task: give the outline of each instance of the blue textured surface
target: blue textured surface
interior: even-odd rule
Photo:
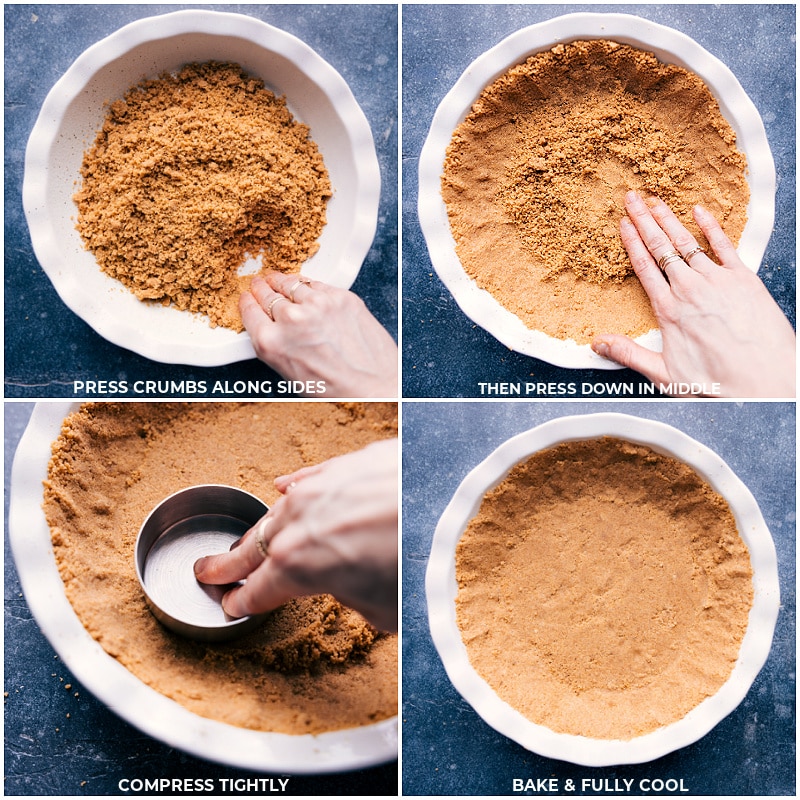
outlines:
[[[603,5],[477,4],[473,5],[411,5],[403,7],[403,130],[402,143],[403,207],[403,396],[408,397],[480,397],[479,382],[568,381],[609,384],[638,383],[640,377],[631,371],[568,370],[510,351],[463,314],[433,269],[417,219],[417,160],[438,104],[473,60],[516,30],[569,12],[617,12],[635,14],[684,32],[730,67],[762,116],[776,164],[778,183],[775,229],[760,270],[761,277],[791,321],[795,317],[795,70],[791,67],[795,62],[795,5],[714,5],[677,4]],[[580,391],[579,396],[599,396],[595,390]]]
[[[140,378],[177,381],[276,380],[276,373],[255,359],[219,368],[202,368],[154,363],[104,340],[63,304],[33,254],[21,202],[24,156],[27,140],[46,95],[72,62],[88,47],[133,20],[195,6],[184,5],[12,5],[4,7],[5,53],[5,397],[72,397],[73,380],[135,380]],[[353,289],[396,339],[398,322],[397,273],[397,13],[396,6],[262,5],[202,5],[204,9],[243,13],[261,19],[302,39],[342,74],[368,118],[376,145],[383,183],[377,234]]]
[[[795,783],[795,404],[649,403],[417,403],[404,403],[403,424],[403,792],[407,795],[512,795],[514,779],[558,778],[562,787],[569,778],[579,787],[583,778],[613,779],[683,779],[689,795],[793,795]],[[433,532],[441,514],[466,474],[509,437],[556,417],[612,410],[658,420],[674,426],[717,452],[749,488],[759,505],[777,546],[782,602],[771,655],[742,704],[699,742],[648,764],[600,769],[585,768],[537,756],[494,731],[465,702],[450,683],[430,637],[424,591],[425,570]]]

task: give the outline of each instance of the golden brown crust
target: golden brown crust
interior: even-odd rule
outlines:
[[[727,680],[738,655],[753,598],[752,573],[748,554],[727,503],[687,465],[643,446],[609,438],[564,444],[541,452],[515,467],[501,484],[487,494],[477,516],[470,523],[457,548],[457,618],[472,664],[500,696],[531,720],[559,732],[604,739],[630,739],[680,719]]]

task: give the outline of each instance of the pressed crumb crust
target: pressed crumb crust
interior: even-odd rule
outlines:
[[[318,240],[326,221],[326,203],[332,193],[327,171],[307,126],[295,120],[284,102],[236,64],[209,62],[188,64],[175,74],[167,73],[132,87],[123,98],[110,104],[104,124],[91,148],[84,155],[81,187],[74,197],[78,210],[77,229],[102,270],[127,286],[138,298],[206,315],[212,325],[242,330],[237,300],[253,276],[238,274],[248,258],[260,260],[261,269],[295,273],[318,248]]]
[[[633,271],[619,235],[625,193],[630,189],[662,198],[700,241],[705,242],[690,212],[698,202],[714,213],[731,239],[737,243],[745,224],[749,190],[745,177],[746,159],[737,149],[734,132],[722,116],[717,103],[701,79],[681,67],[660,63],[654,55],[610,40],[576,41],[533,56],[509,71],[483,90],[466,119],[457,127],[447,151],[441,185],[459,258],[469,276],[532,329],[584,344],[600,333],[624,333],[635,337],[657,327],[648,299]]]
[[[611,438],[563,444],[538,453],[514,468],[500,485],[490,491],[456,547],[457,619],[473,667],[503,699],[530,720],[558,732],[600,739],[630,739],[677,721],[721,687],[733,669],[745,631],[753,596],[751,561],[726,501],[685,464],[648,448]]]
[[[188,641],[162,627],[150,613],[136,575],[133,552],[138,529],[151,509],[170,494],[189,485],[220,483],[242,487],[271,504],[277,497],[273,478],[397,434],[396,406],[389,404],[272,403],[268,404],[127,404],[88,404],[67,418],[53,449],[44,496],[44,510],[51,529],[56,560],[68,598],[84,626],[101,646],[139,679],[199,715],[241,727],[290,734],[318,733],[363,725],[394,716],[397,712],[397,636],[379,633],[358,614],[327,595],[295,599],[269,615],[259,630],[229,643],[207,644]]]

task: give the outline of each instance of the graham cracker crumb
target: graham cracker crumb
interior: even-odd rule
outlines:
[[[746,159],[737,149],[735,135],[701,78],[682,68],[661,62],[652,54],[608,40],[574,41],[535,55],[504,74],[483,91],[449,145],[442,178],[442,190],[459,258],[467,274],[528,326],[557,338],[586,343],[599,333],[614,332],[637,336],[657,327],[648,299],[636,277],[618,233],[627,190],[660,196],[703,245],[706,241],[692,219],[691,208],[699,202],[713,212],[735,244],[745,226],[749,189],[745,179]]]
[[[242,330],[237,300],[253,276],[238,274],[248,257],[259,260],[262,271],[296,272],[317,251],[331,189],[327,170],[307,126],[295,120],[282,99],[234,63],[190,63],[177,72],[139,83],[109,106],[107,117],[92,147],[84,154],[81,189],[73,196],[78,208],[77,229],[102,270],[128,287],[140,299],[206,315],[212,325]]]
[[[397,636],[377,632],[364,618],[328,595],[297,598],[268,615],[259,629],[235,641],[209,645],[184,639],[161,626],[149,610],[134,567],[134,547],[139,528],[151,509],[167,496],[190,485],[217,483],[239,486],[272,504],[278,496],[273,483],[275,477],[397,435],[397,407],[391,403],[343,404],[309,403],[88,403],[67,418],[53,447],[44,494],[44,511],[51,529],[55,557],[68,599],[85,628],[107,652],[143,682],[197,714],[240,727],[293,734],[316,733],[368,724],[397,714]],[[134,482],[127,480],[134,470],[139,474]]]

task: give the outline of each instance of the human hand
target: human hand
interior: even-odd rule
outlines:
[[[332,397],[393,397],[397,395],[397,347],[391,336],[370,313],[361,299],[351,292],[292,274],[274,272],[252,278],[250,290],[241,295],[239,305],[243,323],[252,341],[257,356],[289,380],[325,381],[325,394]]]
[[[698,243],[663,201],[653,197],[645,200],[632,191],[624,199],[628,216],[621,219],[620,232],[634,270],[649,297],[662,334],[663,352],[658,354],[639,345],[629,337],[618,334],[601,334],[591,344],[597,353],[643,374],[658,385],[698,384],[707,388],[716,384],[722,397],[795,397],[795,333],[759,277],[743,264],[733,245],[711,213],[697,205],[692,214],[720,264],[698,249]],[[661,271],[657,262],[674,250],[690,258],[669,258]]]
[[[326,593],[362,614],[373,625],[382,630],[397,631],[398,448],[396,439],[375,442],[363,449],[275,479],[276,488],[283,494],[264,517],[227,553],[206,557],[197,561],[194,568],[198,581],[211,584],[225,584],[247,579],[244,584],[227,592],[221,602],[226,613],[235,618],[275,609],[293,597]]]

